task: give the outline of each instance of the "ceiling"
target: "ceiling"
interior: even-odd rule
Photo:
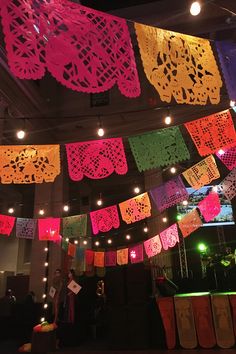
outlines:
[[[228,98],[224,87],[221,92],[221,103],[216,106],[197,106],[177,105],[173,102],[168,106],[160,100],[156,91],[148,82],[143,72],[133,29],[132,21],[138,22],[213,39],[236,39],[236,16],[233,16],[232,12],[236,13],[236,0],[212,1],[206,1],[201,14],[194,18],[188,14],[189,1],[185,0],[174,1],[170,0],[149,1],[141,0],[135,1],[115,0],[83,0],[81,4],[117,15],[129,20],[128,24],[132,35],[132,40],[135,50],[142,91],[141,97],[134,99],[129,99],[122,96],[116,87],[111,89],[108,95],[98,95],[97,99],[109,99],[110,104],[98,107],[91,107],[91,95],[75,92],[64,87],[48,74],[40,80],[36,81],[19,80],[13,76],[8,67],[3,40],[0,55],[0,94],[1,98],[0,105],[1,122],[3,129],[2,144],[17,144],[18,142],[15,138],[15,130],[24,124],[28,132],[26,144],[62,143],[96,139],[96,130],[98,122],[98,116],[100,116],[107,133],[106,137],[126,136],[164,127],[163,118],[169,108],[176,124],[181,124],[192,119],[198,118],[228,108]],[[125,139],[125,144],[128,154],[129,172],[127,176],[113,176],[105,180],[95,181],[87,180],[82,183],[76,183],[70,182],[70,196],[78,196],[86,183],[92,188],[95,196],[101,192],[105,195],[110,196],[107,200],[108,204],[113,200],[120,201],[133,195],[131,186],[135,183],[143,183],[143,175],[138,172]],[[0,185],[0,206],[12,204],[16,198],[20,201],[28,200],[32,211],[34,186]],[[27,208],[25,213],[30,212]]]

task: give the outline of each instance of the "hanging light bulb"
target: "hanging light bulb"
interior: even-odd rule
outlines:
[[[76,240],[75,239],[74,244],[78,244],[78,240]]]
[[[39,215],[41,215],[41,216],[45,214],[45,213],[44,209],[40,209],[39,211]]]
[[[43,280],[43,282],[46,282],[47,281],[47,277],[44,277]]]
[[[44,265],[46,267],[48,267],[48,262],[45,262]]]
[[[107,242],[108,244],[112,244],[112,240],[110,239],[108,239]]]
[[[8,209],[8,213],[11,214],[15,213],[14,212],[14,207],[13,209],[12,207]]]
[[[43,299],[46,298],[46,294],[43,294],[42,297]]]
[[[66,238],[66,242],[69,242],[69,238]]]
[[[47,246],[46,248],[45,246],[44,251],[47,252],[48,250]]]
[[[176,168],[175,167],[171,167],[170,171],[173,175],[174,174],[176,173]]]
[[[140,192],[140,189],[137,185],[134,189],[134,193],[137,194],[141,193]]]
[[[168,220],[167,217],[163,217],[162,220],[165,224]]]
[[[169,115],[168,114],[165,118],[165,120],[164,120],[166,125],[167,125],[171,124],[172,120],[171,116]]]
[[[195,1],[191,4],[190,9],[190,13],[192,16],[196,16],[200,14],[201,10],[201,5],[199,1]]]
[[[185,200],[181,203],[185,206],[189,205],[188,204],[188,201],[186,200]]]
[[[69,211],[69,206],[68,205],[64,205],[63,208],[64,211],[67,212]]]
[[[132,239],[131,238],[131,237],[128,233],[126,236],[127,241],[128,240]]]
[[[45,317],[42,317],[40,320],[41,323],[45,321]]]
[[[87,245],[87,240],[84,240],[83,243],[85,245]]]
[[[235,107],[236,102],[234,100],[230,100],[230,107]]]
[[[104,129],[101,127],[99,127],[97,131],[97,135],[100,137],[103,137],[105,133]]]
[[[97,205],[100,206],[103,204],[102,200],[100,199],[97,200]]]
[[[222,155],[226,152],[222,149],[220,149],[219,151],[218,149],[218,154],[221,155]]]
[[[101,245],[100,244],[99,241],[96,241],[95,244],[97,246]]]
[[[148,231],[148,227],[146,225],[143,229],[143,230],[146,234]]]
[[[18,130],[16,133],[17,138],[20,140],[24,139],[26,134],[24,130]]]
[[[103,203],[101,195],[101,192],[99,195],[99,198],[96,203],[98,206],[101,206]]]
[[[213,186],[212,190],[215,192],[219,191],[218,190],[218,186]]]
[[[46,309],[47,307],[48,309],[48,304],[46,302],[43,307]]]

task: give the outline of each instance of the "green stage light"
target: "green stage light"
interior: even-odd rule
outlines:
[[[177,221],[181,220],[182,216],[179,214],[178,213],[176,217]]]
[[[205,253],[207,249],[207,246],[205,244],[201,243],[199,243],[197,247],[198,249],[201,253]]]

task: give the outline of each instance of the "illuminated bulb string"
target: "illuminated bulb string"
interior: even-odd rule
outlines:
[[[41,322],[43,322],[42,319],[46,320],[47,318],[47,312],[48,306],[47,299],[48,289],[48,285],[49,263],[49,241],[47,241],[47,247],[44,248],[44,253],[45,251],[46,255],[44,263],[44,280],[46,277],[46,281],[44,281],[44,292],[42,297],[43,299],[42,311]]]

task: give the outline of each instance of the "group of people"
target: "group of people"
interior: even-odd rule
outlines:
[[[54,322],[58,324],[60,322],[69,323],[73,324],[75,321],[75,297],[76,297],[75,293],[71,291],[68,287],[72,280],[75,280],[75,271],[72,269],[69,270],[66,278],[63,277],[60,269],[56,269],[52,283],[52,287],[54,288],[53,305],[53,310]]]

